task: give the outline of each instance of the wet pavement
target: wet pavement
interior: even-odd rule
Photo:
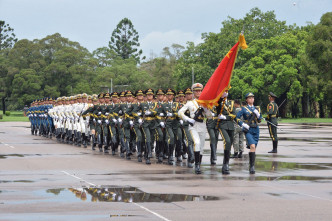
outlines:
[[[331,220],[332,192],[332,124],[281,124],[282,131],[278,133],[279,139],[279,154],[267,154],[272,147],[266,126],[262,126],[260,140],[258,144],[255,175],[248,175],[248,153],[246,149],[243,159],[230,159],[230,176],[221,175],[222,157],[223,159],[222,140],[218,145],[218,158],[216,167],[209,164],[209,142],[206,143],[202,166],[203,175],[195,175],[192,169],[186,167],[185,161],[172,166],[165,164],[157,164],[155,158],[150,165],[138,163],[135,157],[130,161],[81,147],[59,144],[56,141],[37,136],[30,136],[29,123],[1,122],[0,130],[0,220],[200,220],[237,220],[241,219],[250,220],[266,219],[271,220]]]

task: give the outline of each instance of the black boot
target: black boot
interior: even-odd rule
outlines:
[[[82,140],[82,136],[81,132],[77,132],[77,146],[80,147],[81,147]]]
[[[116,138],[114,135],[111,140],[112,155],[113,155],[114,157],[116,148],[117,142]]]
[[[234,152],[234,154],[229,158],[238,158],[238,152]]]
[[[242,153],[244,152],[240,151],[237,157],[238,158],[242,158]]]
[[[132,158],[130,157],[132,154],[132,153],[130,149],[130,146],[129,141],[127,141],[125,142],[126,152],[126,159],[129,160]]]
[[[268,152],[269,153],[277,153],[277,151],[278,141],[273,141],[273,150]]]
[[[187,155],[188,149],[186,144],[183,140],[182,145],[183,149],[182,153],[182,157],[183,159],[187,159]]]
[[[86,135],[87,141],[87,145],[90,146],[91,144],[91,139],[92,135],[88,135],[87,137]]]
[[[109,153],[109,149],[107,136],[104,136],[104,153],[108,154]]]
[[[195,164],[195,174],[201,174],[200,165],[200,151],[196,151],[198,152],[194,152]]]
[[[173,160],[174,145],[173,144],[169,144],[169,150],[168,163],[169,165],[173,165],[173,164],[174,158]]]
[[[163,144],[164,146],[164,142],[160,141],[158,141],[158,147],[159,151],[158,156],[158,163],[162,163],[163,161],[163,157],[164,153],[163,152],[164,148]]]
[[[120,146],[120,157],[124,158],[124,152],[126,151],[125,142],[123,138],[121,138],[120,143],[121,143]]]
[[[137,141],[137,150],[138,154],[137,152],[138,162],[142,162],[142,151],[141,142],[139,141]]]
[[[192,145],[188,145],[188,155],[187,164],[188,168],[193,168],[193,165],[192,165],[195,161],[194,157],[194,153]]]
[[[215,157],[216,153],[216,146],[214,144],[210,144],[211,153],[210,157],[210,161],[211,165],[215,165],[216,163],[214,159],[217,157]]]
[[[255,174],[255,166],[254,168],[255,162],[255,152],[249,152],[249,161],[250,165],[249,172],[251,174]]]
[[[102,146],[103,142],[102,144],[102,138],[101,134],[99,134],[97,135],[97,139],[99,150],[99,152],[103,152]]]
[[[146,142],[146,164],[151,164],[150,159],[152,156],[152,152],[151,154],[152,151],[151,142]]]
[[[95,150],[96,142],[95,141],[96,139],[94,134],[91,135],[92,139],[92,150]]]
[[[77,136],[78,138],[77,132],[75,129],[74,131],[73,135],[74,133],[73,138],[73,143],[76,147],[77,145]]]
[[[87,139],[86,141],[87,138],[85,133],[83,133],[82,136],[82,145],[85,147],[83,148],[87,148]]]
[[[230,151],[228,150],[224,150],[224,156],[222,170],[222,174],[230,174],[229,167]]]
[[[177,162],[181,163],[179,162],[182,162],[181,155],[182,157],[182,144],[180,140],[177,140],[176,145],[176,152],[177,156],[176,154]]]

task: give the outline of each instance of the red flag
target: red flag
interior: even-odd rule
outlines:
[[[247,49],[247,46],[243,35],[241,34],[238,41],[226,55],[221,62],[213,74],[208,81],[203,90],[199,98],[198,103],[206,107],[211,108],[218,105],[218,102],[223,93],[230,88],[230,82],[235,62],[237,55],[239,45],[243,49]]]

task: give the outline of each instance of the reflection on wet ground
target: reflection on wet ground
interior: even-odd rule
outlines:
[[[216,200],[220,200],[220,197],[210,196],[195,195],[175,194],[170,194],[148,193],[143,191],[138,188],[129,186],[123,186],[125,187],[117,186],[103,186],[101,187],[72,188],[64,189],[65,188],[56,189],[50,189],[46,190],[46,193],[52,193],[58,197],[62,197],[64,201],[68,201],[68,191],[72,193],[71,197],[75,196],[77,200],[78,199],[83,201],[100,202],[123,202],[127,203],[138,202],[157,202],[168,203],[182,201],[199,201]]]
[[[42,157],[47,156],[68,156],[85,155],[89,153],[80,152],[82,153],[72,154],[12,154],[0,155],[0,159],[12,158],[19,157],[35,157],[35,156],[39,157],[44,156]]]
[[[32,183],[36,181],[26,180],[16,180],[12,181],[4,180],[0,180],[0,183],[14,183],[12,182],[17,183]]]

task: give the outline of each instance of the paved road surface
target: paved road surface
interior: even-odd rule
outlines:
[[[274,155],[267,154],[272,145],[265,125],[261,129],[261,139],[258,147],[255,175],[249,175],[247,150],[243,159],[231,159],[230,164],[231,174],[227,176],[221,175],[222,153],[222,142],[219,143],[217,166],[209,166],[209,158],[208,141],[203,159],[203,175],[195,175],[192,169],[186,168],[185,163],[174,166],[156,164],[154,160],[151,166],[136,162],[136,158],[130,161],[91,150],[63,144],[42,137],[30,135],[29,123],[0,122],[0,220],[192,220],[332,220],[332,124],[314,124],[308,125],[282,124],[283,132],[279,134],[279,153]]]

